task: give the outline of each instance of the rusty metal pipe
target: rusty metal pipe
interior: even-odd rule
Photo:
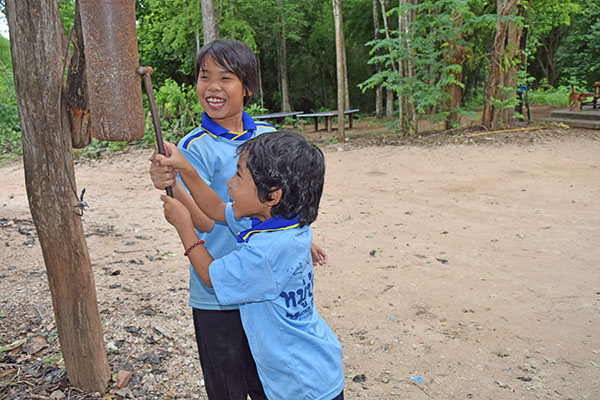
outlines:
[[[88,102],[92,133],[94,137],[100,140],[121,141],[141,140],[144,134],[144,125],[142,101],[142,92],[139,85],[139,77],[134,70],[140,65],[137,41],[135,0],[77,0],[83,43],[78,44],[85,55],[85,68],[81,79],[86,79]]]
[[[166,155],[166,153],[162,136],[160,121],[155,100],[153,93],[152,85],[150,76],[153,72],[153,67],[144,67],[140,66],[135,70],[138,74],[143,76],[145,88],[153,121],[155,131],[158,150],[159,154]],[[168,196],[173,197],[172,187],[167,187],[166,192]]]

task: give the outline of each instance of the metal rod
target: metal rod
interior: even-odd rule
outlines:
[[[157,145],[159,154],[166,155],[166,153],[162,136],[161,127],[155,100],[153,93],[152,85],[150,76],[153,71],[152,67],[143,67],[139,66],[136,70],[138,74],[142,75],[144,79],[144,83],[151,113],[156,136]],[[166,192],[168,196],[173,197],[173,191],[171,186],[166,188]]]

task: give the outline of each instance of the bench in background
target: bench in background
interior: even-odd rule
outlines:
[[[295,120],[298,115],[303,114],[303,112],[279,112],[277,113],[273,113],[256,116],[253,117],[254,120],[262,120],[275,121],[282,126],[285,122],[285,118],[288,117],[293,117]]]
[[[332,132],[332,126],[331,122],[332,118],[338,116],[338,111],[324,111],[326,112],[321,112],[306,114],[301,114],[297,116],[300,118],[314,118],[314,125],[315,131],[318,131],[318,121],[319,117],[324,117],[325,121],[325,126],[328,132]],[[344,114],[349,116],[349,128],[352,128],[353,120],[353,114],[359,112],[359,109],[344,110]]]

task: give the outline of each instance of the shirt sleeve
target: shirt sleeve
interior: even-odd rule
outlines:
[[[239,249],[221,258],[214,260],[209,267],[209,273],[212,284],[219,302],[224,305],[263,301],[276,299],[280,293],[272,270],[265,253],[259,248],[249,245],[245,245]]]
[[[178,143],[178,148],[195,169],[201,178],[210,186],[212,185],[213,170],[214,168],[210,163],[210,158],[205,154],[203,154],[203,149],[196,145],[190,145],[187,149],[183,147],[183,140]],[[180,183],[183,183],[182,179],[178,175]]]

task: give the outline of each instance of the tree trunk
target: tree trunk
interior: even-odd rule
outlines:
[[[398,110],[400,125],[400,131],[404,132],[408,131],[406,115],[407,105],[407,97],[402,95],[398,92]],[[399,13],[398,16],[398,38],[400,47],[405,47],[406,44],[402,36],[407,33],[406,26],[406,17],[405,13]],[[407,77],[406,59],[402,59],[398,61],[398,70],[401,77]],[[398,6],[401,7],[404,5],[406,0],[398,0]]]
[[[508,22],[500,20],[498,20],[494,46],[491,57],[490,64],[490,70],[486,92],[486,97],[482,117],[482,125],[489,129],[497,129],[502,115],[502,110],[497,110],[493,103],[494,100],[499,100],[503,97],[498,85],[501,81],[501,77],[502,67],[500,63],[504,55],[507,35]],[[497,5],[497,14],[500,16],[506,16],[510,15],[518,0],[498,0]]]
[[[63,64],[62,59],[65,49],[62,45],[64,34],[57,2],[53,1],[21,0],[6,0],[15,86],[18,99],[23,146],[23,157],[27,192],[32,216],[38,235],[47,271],[59,339],[69,379],[72,384],[87,392],[103,392],[110,378],[110,373],[103,341],[103,335],[90,259],[83,232],[82,222],[75,206],[77,202],[70,135],[66,130],[68,126],[65,107],[61,107],[61,93],[63,85]]]
[[[207,44],[219,38],[219,26],[217,13],[216,0],[202,0],[201,4],[203,28],[204,44]]]
[[[381,84],[377,84],[375,88],[375,100],[376,118],[378,119],[382,118],[383,114],[383,90]],[[380,40],[380,17],[378,0],[373,0],[373,14],[374,36],[374,40]],[[381,63],[377,62],[375,65],[377,74],[380,74],[382,71]],[[375,53],[376,57],[380,55],[380,52],[378,48]]]
[[[394,111],[394,91],[389,89],[386,89],[386,117],[391,118],[393,117]]]
[[[343,50],[344,43],[342,11],[342,0],[333,0],[333,5],[336,41],[336,61],[338,106],[338,140],[341,145],[345,142],[345,131],[344,116],[345,100],[344,79]]]
[[[278,0],[280,30],[279,28],[277,38],[279,58],[279,68],[281,84],[280,86],[281,90],[281,112],[291,112],[292,110],[289,98],[289,88],[287,66],[287,56],[286,37],[285,18],[282,0]]]
[[[412,129],[415,134],[419,132],[418,122],[418,118],[416,109],[415,104],[407,101],[406,104],[406,111],[410,120],[411,125]],[[407,37],[406,45],[409,49],[413,46],[409,34],[409,24],[415,22],[417,10],[415,9],[409,11],[407,17],[405,26],[405,30]],[[415,75],[415,69],[414,64],[410,57],[406,61],[407,77],[411,80]],[[407,0],[413,4],[418,4],[418,0]]]
[[[462,83],[464,74],[462,68],[465,56],[465,50],[461,47],[457,47],[456,42],[454,42],[449,44],[449,55],[447,59],[447,65],[461,65],[461,70],[454,73],[454,79],[459,83],[454,83],[451,84],[445,87],[445,91],[448,93],[449,97],[447,105],[449,111],[449,115],[445,122],[445,127],[447,130],[451,129],[456,125],[460,124],[460,115],[458,110],[462,103],[463,88],[458,84]],[[455,21],[456,25],[462,25],[462,16],[456,16]],[[461,39],[461,35],[456,40],[458,41]]]
[[[345,110],[349,110],[350,108],[349,90],[347,66],[346,47],[344,42],[342,48],[343,54],[344,82],[345,104]]]
[[[381,11],[382,18],[384,25],[384,29],[387,41],[391,41],[389,27],[386,13],[389,6],[388,1],[384,0],[379,0]],[[386,88],[386,117],[390,118],[393,117],[394,107],[394,94],[392,90]],[[391,64],[393,72],[398,73],[398,71],[394,62],[392,62]],[[393,51],[390,43],[388,46],[388,50],[393,60]]]
[[[256,59],[257,61],[257,71],[259,87],[259,99],[261,108],[264,108],[264,97],[263,93],[262,74],[261,67],[260,58],[257,53]]]
[[[519,58],[520,49],[518,45],[521,42],[522,28],[513,23],[507,27],[507,43],[510,45],[506,47],[505,51],[509,59],[513,59],[515,60]],[[508,97],[516,94],[517,85],[516,83],[518,70],[523,63],[519,64],[513,65],[511,67],[506,69],[503,75],[503,86],[506,88],[511,88],[513,89],[511,93],[507,94]],[[508,128],[514,126],[514,107],[508,107],[503,109],[502,124]],[[522,7],[519,7],[517,16],[522,14]]]

